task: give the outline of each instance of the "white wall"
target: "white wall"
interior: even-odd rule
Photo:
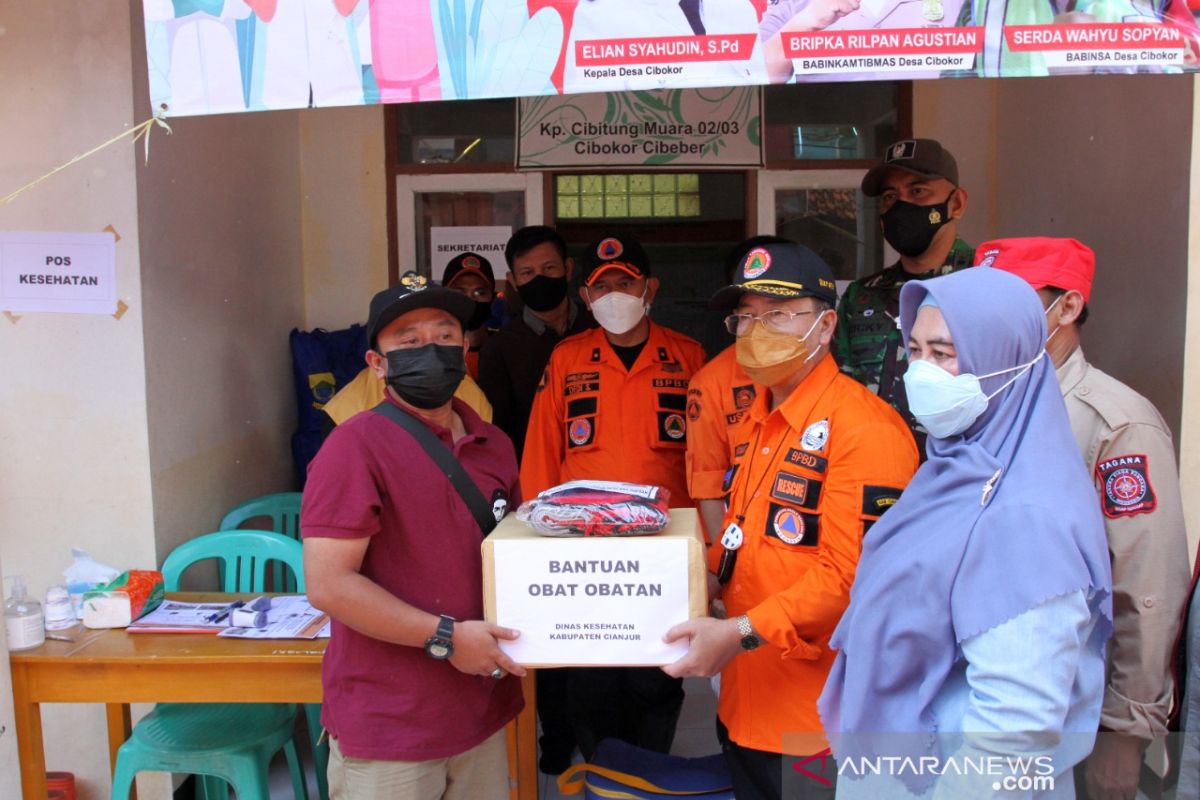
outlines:
[[[0,230],[97,232],[111,224],[122,237],[116,246],[117,292],[130,309],[121,317],[66,314],[26,314],[15,324],[0,315],[0,454],[0,551],[6,572],[23,572],[32,591],[40,596],[69,562],[69,547],[79,544],[103,560],[128,568],[155,565],[142,341],[144,305],[139,283],[138,223],[134,166],[135,148],[124,141],[53,177],[0,210]],[[8,4],[0,18],[0,113],[4,141],[0,151],[0,196],[133,125],[129,4],[120,0],[96,0],[78,4],[40,3]],[[48,768],[76,772],[83,800],[107,797],[109,782],[102,706],[55,705],[42,707]],[[2,754],[7,733],[0,741],[0,771],[9,774]]]

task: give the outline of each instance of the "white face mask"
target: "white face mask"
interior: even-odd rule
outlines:
[[[644,301],[646,290],[644,290],[642,296],[636,297],[623,292],[614,290],[595,300],[591,300],[590,308],[598,324],[606,331],[614,335],[621,335],[633,329],[645,315],[647,307]]]
[[[1058,297],[1048,306],[1044,312],[1048,320],[1048,316],[1051,310],[1065,297],[1065,293]],[[1061,326],[1056,326],[1054,330],[1048,335],[1046,342],[1047,346],[1061,328]]]
[[[910,362],[904,376],[904,380],[909,409],[918,422],[935,438],[947,438],[963,433],[984,413],[990,400],[1018,379],[1045,354],[1044,349],[1037,357],[1022,365],[979,376],[969,373],[954,375],[929,361],[917,360]],[[1019,373],[988,395],[983,394],[979,379],[998,376],[1010,372]]]

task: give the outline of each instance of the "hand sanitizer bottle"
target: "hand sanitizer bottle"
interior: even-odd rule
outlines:
[[[5,604],[5,627],[9,652],[31,649],[43,645],[45,637],[41,604],[28,597],[22,575],[12,576],[12,592]]]

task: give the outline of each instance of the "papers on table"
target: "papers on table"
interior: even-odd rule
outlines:
[[[262,639],[306,639],[327,638],[330,634],[329,616],[313,608],[304,595],[272,597],[272,607],[266,612],[268,620],[266,628],[235,628],[229,626],[227,613],[231,603],[196,603],[167,599],[156,609],[132,623],[126,630],[132,633],[213,633],[228,637]]]

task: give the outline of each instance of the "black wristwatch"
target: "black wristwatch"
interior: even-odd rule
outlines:
[[[452,643],[453,629],[455,619],[446,615],[441,615],[434,635],[427,639],[424,646],[425,651],[428,656],[436,660],[445,660],[450,658],[454,652]]]
[[[735,618],[735,622],[739,633],[741,637],[740,643],[742,648],[747,651],[756,649],[761,643],[760,639],[755,635],[751,622],[747,614]]]

